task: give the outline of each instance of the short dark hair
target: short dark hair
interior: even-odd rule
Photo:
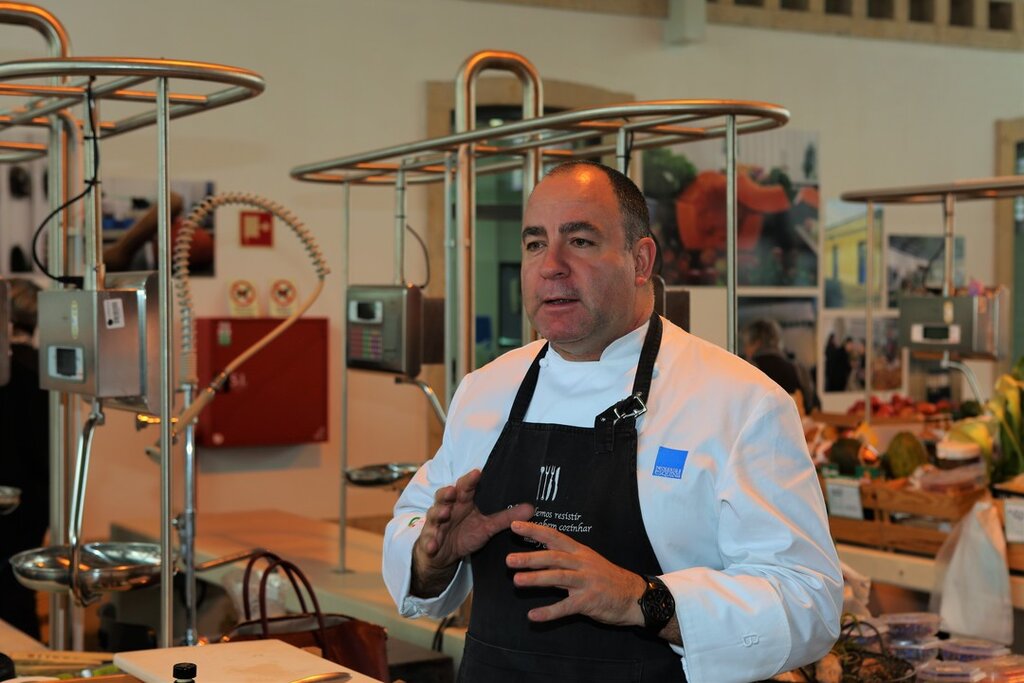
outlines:
[[[747,329],[747,338],[749,343],[757,343],[761,348],[772,349],[776,349],[781,348],[781,328],[777,321],[770,319],[759,319],[752,322]]]
[[[610,182],[617,199],[620,212],[622,217],[627,249],[632,247],[638,239],[651,236],[649,213],[646,201],[641,191],[631,179],[617,170],[600,163],[589,160],[580,159],[566,162],[551,169],[547,175],[552,176],[570,172],[580,167],[586,167],[598,169],[603,172]]]
[[[38,313],[37,296],[41,288],[32,281],[24,278],[12,278],[7,280],[9,296],[11,304],[10,317],[13,328],[28,334],[34,334],[37,325]]]

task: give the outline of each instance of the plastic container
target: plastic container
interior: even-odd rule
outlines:
[[[914,642],[923,642],[932,640],[939,630],[940,622],[939,615],[926,612],[906,612],[882,615],[881,620],[888,628],[889,639],[893,642],[905,643]]]
[[[912,642],[908,643],[890,642],[888,646],[889,653],[895,656],[910,662],[916,669],[924,664],[937,658],[939,653],[940,643],[936,640],[932,640],[927,642],[917,643]]]
[[[888,638],[888,626],[878,618],[865,618],[860,620],[855,624],[849,627],[849,639],[857,645],[869,650],[880,652],[882,642]]]
[[[920,683],[932,683],[936,682],[947,683],[979,683],[986,680],[987,675],[978,665],[972,662],[950,662],[935,660],[926,663],[919,668],[916,675],[916,681]]]
[[[940,643],[940,655],[944,661],[953,661],[966,662],[999,657],[1010,654],[1010,650],[1002,644],[987,640],[975,639],[954,638]]]
[[[1024,655],[1007,655],[996,659],[978,661],[977,665],[988,675],[987,681],[993,683],[1024,683]]]
[[[923,491],[941,493],[954,493],[971,491],[983,486],[987,485],[988,479],[985,465],[980,462],[974,465],[965,466],[948,469],[940,469],[929,466],[920,467],[911,477],[911,482]]]
[[[970,442],[949,440],[943,439],[936,444],[936,463],[940,469],[952,469],[981,463],[981,448],[979,444]]]

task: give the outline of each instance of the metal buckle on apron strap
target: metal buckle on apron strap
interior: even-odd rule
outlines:
[[[609,452],[613,450],[614,444],[614,430],[618,423],[623,420],[635,419],[647,411],[647,407],[639,394],[634,394],[615,404],[598,415],[595,420],[595,427],[598,443],[598,452]]]
[[[639,417],[647,411],[647,407],[639,395],[632,395],[612,407],[616,419],[613,422],[613,427],[619,420]]]

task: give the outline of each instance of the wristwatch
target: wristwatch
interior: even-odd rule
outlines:
[[[675,600],[663,581],[655,576],[643,576],[647,587],[638,601],[645,620],[645,629],[655,634],[659,633],[665,627],[675,614]]]

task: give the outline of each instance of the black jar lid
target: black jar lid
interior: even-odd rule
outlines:
[[[190,662],[185,662],[183,663],[178,663],[173,665],[173,676],[177,679],[188,679],[195,678],[197,672],[197,668],[195,664]]]
[[[12,659],[8,656],[6,654],[0,653],[0,681],[4,681],[15,678],[16,674],[15,669],[15,665]]]

